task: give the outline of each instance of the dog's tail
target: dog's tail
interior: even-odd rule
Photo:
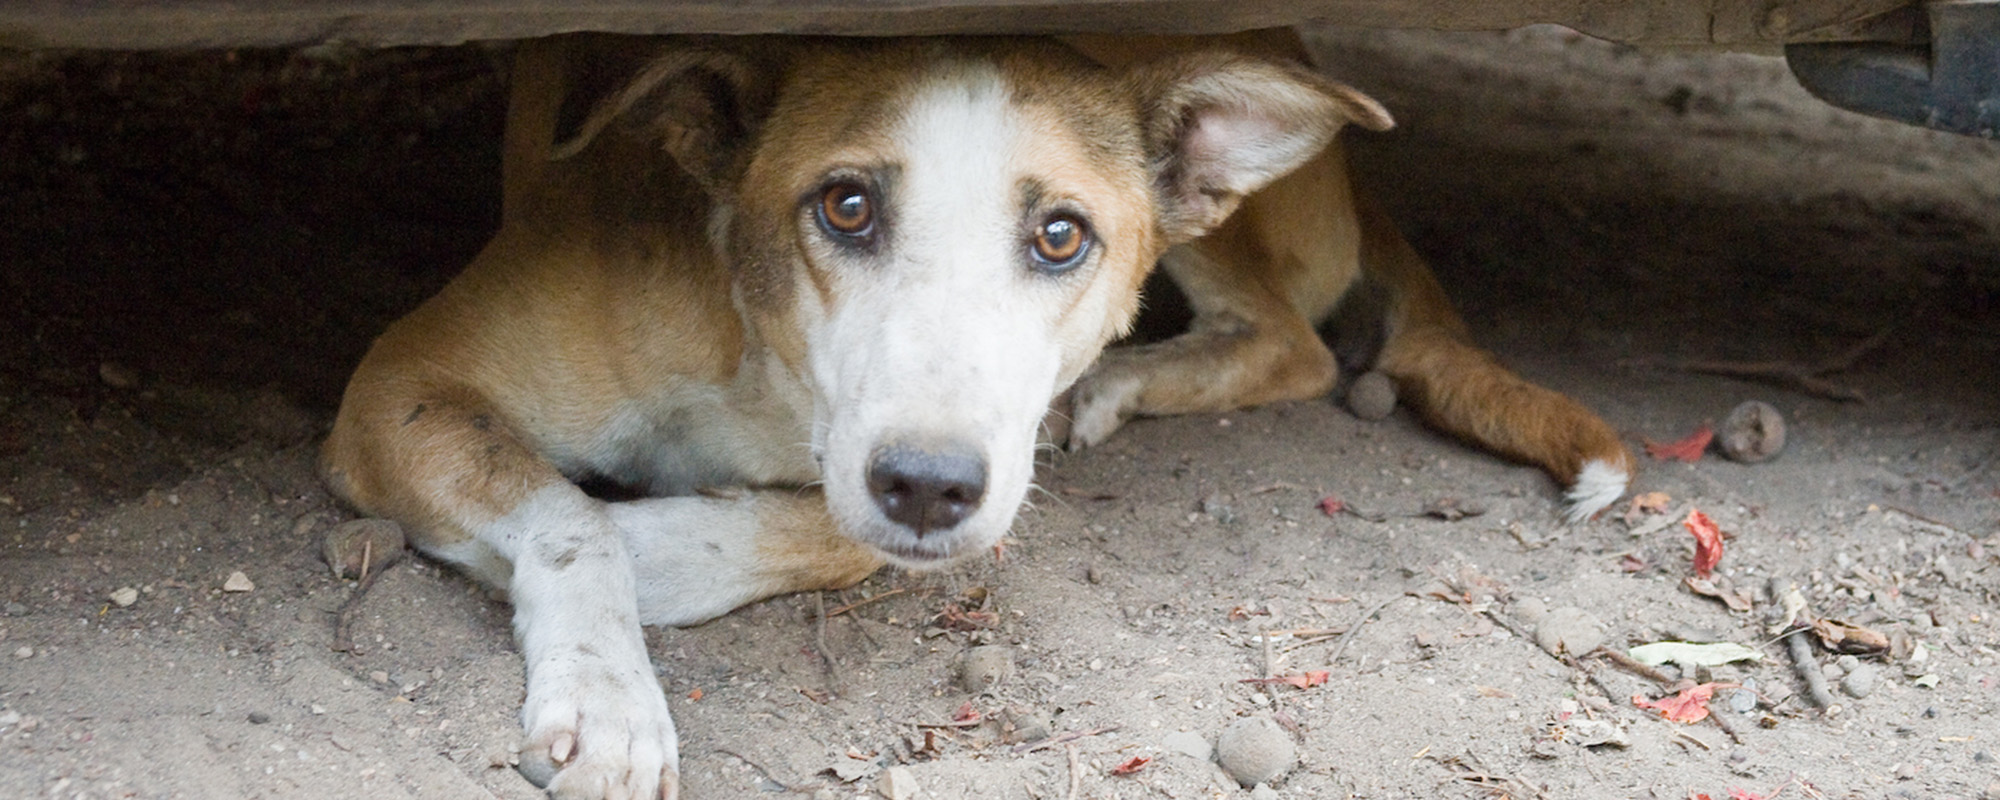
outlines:
[[[1399,398],[1435,427],[1504,456],[1539,466],[1568,488],[1566,517],[1572,522],[1586,519],[1609,506],[1626,492],[1635,465],[1633,457],[1610,426],[1584,406],[1566,395],[1531,383],[1501,365],[1491,353],[1472,344],[1465,325],[1421,259],[1381,210],[1365,198],[1356,198],[1363,221],[1362,259],[1370,276],[1391,287],[1386,332],[1376,367],[1396,382]]]
[[[529,201],[548,175],[565,88],[565,68],[570,37],[549,37],[523,41],[517,46],[510,76],[510,96],[502,146],[503,220],[513,220],[526,212]]]

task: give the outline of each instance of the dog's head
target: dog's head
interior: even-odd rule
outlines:
[[[586,122],[584,140],[616,118],[653,127],[669,156],[717,201],[711,237],[736,274],[736,298],[758,339],[807,382],[814,397],[812,450],[821,461],[827,504],[844,531],[907,565],[926,565],[991,545],[1007,530],[1031,483],[1037,427],[1051,399],[1079,376],[1134,317],[1141,283],[1165,247],[1198,236],[1223,220],[1244,196],[1307,161],[1347,122],[1386,128],[1389,118],[1371,99],[1298,68],[1218,53],[1192,53],[1114,73],[1048,41],[951,39],[878,42],[798,42],[684,46],[664,54]]]

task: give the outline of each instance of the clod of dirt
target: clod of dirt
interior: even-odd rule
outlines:
[[[970,648],[965,651],[958,674],[958,685],[966,692],[976,694],[989,690],[1010,678],[1014,668],[1013,648],[1003,645],[985,645]]]
[[[1038,741],[1045,739],[1055,734],[1053,720],[1049,715],[1033,708],[1018,706],[1011,706],[1001,711],[1002,739],[1013,744]]]
[[[1250,787],[1273,780],[1288,771],[1297,761],[1296,745],[1287,733],[1269,717],[1259,716],[1240,719],[1221,733],[1216,746],[1217,760],[1226,772],[1243,787]]]
[[[405,534],[396,522],[384,519],[365,518],[346,522],[336,526],[328,532],[322,543],[322,556],[337,578],[358,578],[362,576],[365,562],[366,572],[374,573],[398,560],[403,556],[406,546]]]
[[[1349,387],[1345,399],[1350,412],[1362,419],[1372,421],[1384,419],[1394,411],[1397,401],[1396,391],[1393,382],[1384,374],[1378,371],[1369,371],[1357,377]]]
[[[136,589],[128,586],[113,591],[109,596],[111,602],[122,608],[131,606],[137,601],[139,593]]]
[[[243,571],[233,571],[226,579],[222,587],[223,591],[234,593],[254,591],[255,585]]]
[[[875,788],[881,795],[889,800],[914,800],[919,792],[914,776],[907,767],[898,766],[885,769],[877,778]]]
[[[1775,457],[1784,449],[1786,442],[1786,425],[1780,412],[1768,403],[1753,400],[1742,403],[1733,409],[1724,421],[1719,434],[1721,448],[1729,459],[1742,463],[1759,463]]]
[[[1533,597],[1526,597],[1514,603],[1512,610],[1516,618],[1523,623],[1534,626],[1547,616],[1549,610],[1546,602],[1539,598]]]
[[[1535,637],[1537,644],[1552,655],[1581,655],[1595,649],[1603,643],[1605,636],[1605,627],[1599,619],[1587,612],[1573,607],[1563,607],[1549,611],[1536,628]]]

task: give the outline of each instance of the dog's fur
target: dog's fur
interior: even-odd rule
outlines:
[[[1190,332],[1162,343],[1110,350],[1075,388],[1069,442],[1073,448],[1102,442],[1130,416],[1223,411],[1251,405],[1321,396],[1333,388],[1340,370],[1378,369],[1393,380],[1399,397],[1434,426],[1501,455],[1540,466],[1569,488],[1567,515],[1573,522],[1591,516],[1624,494],[1634,462],[1614,430],[1575,400],[1519,378],[1476,344],[1425,264],[1378,207],[1350,187],[1345,156],[1336,141],[1311,161],[1246,200],[1238,213],[1204,238],[1168,252],[1161,266],[1188,296],[1195,316]],[[1069,43],[1103,63],[1121,65],[1195,48],[1222,49],[1300,63],[1310,60],[1295,31],[1278,29],[1221,37],[1073,37]],[[1340,364],[1315,330],[1371,301],[1381,308],[1359,310],[1364,317],[1355,359]]]
[[[886,41],[682,40],[663,45],[590,37],[524,45],[518,58],[505,144],[503,229],[460,278],[380,337],[353,377],[323,455],[328,485],[360,510],[402,521],[419,548],[509,592],[527,671],[523,770],[560,797],[672,797],[677,791],[674,726],[643,646],[640,623],[692,624],[771,593],[850,585],[888,560],[917,567],[987,548],[1008,529],[1029,485],[1038,424],[1052,397],[1074,383],[1133,318],[1142,281],[1167,248],[1213,230],[1251,193],[1313,158],[1344,123],[1383,129],[1390,120],[1375,102],[1291,64],[1204,50],[1176,53],[1106,69],[1051,41],[980,39]],[[609,69],[627,77],[562,146],[555,144],[565,101],[589,74]],[[1325,386],[1331,363],[1277,392],[1232,378],[1209,404],[1265,401]],[[1126,353],[1091,379],[1100,390],[1182,362]],[[1355,230],[1336,216],[1329,231],[1273,232],[1316,247],[1339,247]],[[577,488],[590,479],[620,484],[651,499],[606,503]],[[1119,400],[1111,417],[1186,407]],[[1346,198],[1344,183],[1306,185]]]

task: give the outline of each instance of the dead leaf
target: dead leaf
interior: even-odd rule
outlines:
[[[1138,772],[1152,762],[1150,757],[1136,756],[1111,769],[1110,774],[1118,776],[1128,776]]]
[[[1635,525],[1643,516],[1650,515],[1664,514],[1671,501],[1670,496],[1663,492],[1649,492],[1633,497],[1623,517],[1628,526]]]
[[[1814,633],[1829,651],[1847,654],[1868,654],[1886,651],[1890,644],[1888,637],[1880,632],[1858,625],[1840,620],[1828,619],[1816,619],[1811,623]]]
[[[704,692],[701,688],[697,687],[688,692],[686,696],[692,702],[698,702],[702,700],[704,696]]]
[[[1712,579],[1691,577],[1684,578],[1684,585],[1695,594],[1720,600],[1732,611],[1748,612],[1754,609],[1754,599],[1749,591],[1736,589],[1732,586],[1725,584],[1720,586]]]
[[[973,723],[979,721],[982,717],[981,713],[975,708],[972,702],[968,699],[954,713],[951,719],[952,723]]]
[[[1738,788],[1730,788],[1728,795],[1730,800],[1768,800],[1766,795],[1759,794]]]
[[[1621,571],[1627,573],[1636,573],[1645,570],[1648,566],[1644,559],[1636,554],[1628,553],[1622,556],[1619,565]]]
[[[1290,685],[1296,688],[1303,690],[1322,685],[1329,679],[1330,671],[1317,670],[1293,675],[1263,678],[1244,679],[1238,682],[1262,685]]]
[[[968,611],[957,603],[947,603],[933,621],[936,626],[948,630],[967,632],[997,627],[999,623],[998,614],[988,611]]]
[[[1698,510],[1690,510],[1689,515],[1683,523],[1695,538],[1696,547],[1693,565],[1696,576],[1706,578],[1718,564],[1723,554],[1722,533],[1712,520]]]
[[[1710,712],[1707,704],[1718,689],[1736,687],[1736,683],[1705,683],[1684,690],[1673,696],[1652,702],[1639,693],[1630,698],[1636,707],[1654,710],[1669,720],[1684,723],[1694,723],[1706,718]]]
[[[1699,460],[1713,439],[1713,429],[1708,423],[1704,423],[1691,434],[1683,439],[1667,443],[1660,443],[1647,439],[1644,443],[1648,455],[1656,460],[1676,460],[1691,463]]]

